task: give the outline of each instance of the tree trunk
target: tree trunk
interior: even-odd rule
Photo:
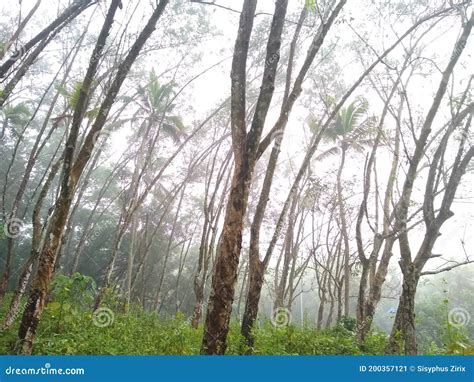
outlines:
[[[246,338],[247,345],[252,348],[254,340],[252,334],[252,328],[257,317],[260,297],[264,278],[264,274],[270,257],[266,255],[261,263],[260,256],[259,241],[260,231],[270,194],[273,178],[280,152],[280,148],[286,126],[286,124],[283,119],[272,149],[268,163],[266,172],[253,221],[251,227],[251,233],[249,249],[249,279],[248,283],[246,303],[241,330],[242,335]],[[284,113],[287,105],[292,77],[293,64],[297,41],[306,15],[306,7],[304,7],[301,13],[291,42],[290,47],[285,87],[281,112]]]
[[[342,181],[342,173],[345,163],[346,149],[345,142],[342,142],[341,153],[341,158],[339,167],[337,175],[337,194],[339,211],[339,215],[341,226],[341,234],[343,239],[344,247],[343,253],[344,271],[344,315],[349,317],[349,310],[350,280],[350,271],[349,258],[350,254],[348,230],[346,216],[344,198],[343,200]]]
[[[288,0],[277,0],[267,44],[265,65],[262,83],[250,129],[247,133],[246,120],[246,66],[250,39],[257,2],[256,0],[245,0],[239,22],[239,29],[235,45],[231,73],[231,121],[232,143],[235,161],[234,171],[229,198],[227,205],[223,229],[218,249],[206,319],[205,328],[201,350],[201,354],[224,354],[226,349],[226,339],[229,327],[242,242],[242,230],[248,202],[249,191],[253,173],[258,158],[257,153],[262,132],[273,94],[283,26],[286,13]]]
[[[115,12],[121,2],[113,0],[110,6],[89,63],[89,67],[85,76],[73,118],[73,122],[66,145],[62,174],[61,191],[53,212],[50,226],[46,233],[46,240],[39,257],[39,263],[37,272],[19,330],[21,352],[25,354],[31,354],[34,340],[39,322],[45,305],[47,292],[52,278],[57,252],[66,223],[77,183],[91,155],[94,145],[94,137],[103,127],[106,122],[110,108],[114,102],[126,76],[144,44],[152,33],[158,20],[167,4],[168,0],[161,0],[144,28],[139,35],[125,58],[118,67],[117,74],[113,80],[102,103],[98,114],[78,154],[75,162],[73,163],[79,129],[85,113],[85,107],[89,97],[88,93],[91,87],[105,43],[113,22]]]
[[[9,309],[5,317],[3,328],[5,330],[9,329],[12,325],[19,311],[20,307],[21,299],[25,292],[30,278],[34,263],[37,257],[37,253],[31,255],[24,267],[20,275],[17,287],[14,293],[10,304]]]
[[[214,274],[212,280],[212,287],[208,306],[201,352],[205,354],[225,354],[226,341],[235,289],[235,285],[242,241],[243,222],[247,206],[250,181],[249,174],[244,172],[245,166],[236,163],[234,173],[231,192],[229,198],[224,222],[224,226],[218,249]]]
[[[254,337],[252,331],[257,317],[260,298],[262,288],[264,279],[265,264],[260,261],[257,253],[257,257],[250,258],[249,269],[249,274],[248,289],[244,313],[241,328],[241,333],[244,337],[247,346],[252,348],[254,344]]]
[[[403,346],[404,355],[417,355],[417,347],[415,325],[415,298],[417,286],[419,278],[419,272],[414,263],[402,266],[403,274],[403,285],[395,320],[386,350],[387,354],[400,354]]]

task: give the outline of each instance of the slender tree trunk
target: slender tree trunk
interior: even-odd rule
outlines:
[[[283,137],[286,124],[282,123],[281,129],[276,137],[270,156],[254,218],[252,223],[249,250],[249,274],[248,289],[244,314],[242,322],[241,333],[245,337],[247,345],[252,348],[254,340],[252,334],[252,329],[257,317],[259,303],[264,277],[264,273],[267,266],[268,260],[260,261],[260,256],[259,241],[260,231],[270,194],[272,182],[280,151],[280,147]],[[290,47],[285,89],[282,106],[282,112],[283,112],[289,96],[292,74],[293,63],[297,41],[306,15],[306,8],[304,7],[295,30]]]
[[[402,266],[404,278],[401,297],[400,295],[399,305],[388,344],[386,348],[386,353],[391,354],[400,354],[402,350],[400,346],[403,346],[404,355],[417,355],[417,347],[415,325],[415,298],[418,281],[420,275],[414,263]]]
[[[209,301],[201,350],[202,354],[224,354],[226,349],[226,340],[235,292],[235,285],[242,242],[243,224],[247,208],[250,185],[257,158],[258,148],[263,128],[273,95],[275,78],[279,57],[282,31],[287,8],[288,0],[277,0],[267,45],[266,60],[261,87],[250,130],[247,133],[246,122],[246,65],[250,39],[257,2],[256,0],[245,0],[239,22],[239,29],[234,50],[231,75],[231,120],[232,144],[234,152],[235,164],[231,188],[224,221],[224,226],[219,245]]]
[[[136,239],[137,241],[137,223],[135,218],[131,218],[134,220],[132,222],[131,237],[127,265],[127,271],[125,287],[125,305],[124,309],[126,313],[129,311],[131,299],[133,269],[135,254],[137,250]]]
[[[186,183],[183,183],[179,200],[176,208],[176,212],[174,218],[171,232],[169,237],[165,255],[163,262],[162,271],[159,278],[157,291],[156,296],[157,296],[155,305],[156,309],[161,310],[161,304],[159,304],[162,289],[164,282],[168,260],[171,252],[171,246],[173,241],[177,223],[179,215],[181,211],[181,207],[185,192],[186,188]]]
[[[106,122],[109,111],[115,100],[125,78],[143,46],[154,30],[156,24],[168,2],[167,0],[160,1],[146,25],[137,38],[124,60],[120,63],[117,74],[113,80],[102,103],[98,114],[78,154],[75,162],[73,163],[79,129],[84,116],[91,86],[97,70],[99,58],[102,54],[108,34],[111,28],[116,10],[120,4],[119,0],[113,0],[111,4],[90,60],[88,69],[83,82],[78,102],[74,114],[72,126],[66,145],[62,174],[61,191],[53,212],[50,226],[46,233],[46,240],[39,258],[39,263],[37,272],[19,330],[21,352],[25,354],[31,354],[34,340],[39,322],[45,305],[47,292],[52,278],[57,252],[63,231],[67,222],[67,218],[77,183],[91,155],[94,145],[94,137],[103,127]]]
[[[346,143],[342,142],[340,163],[337,175],[337,194],[339,211],[339,215],[341,226],[341,233],[343,240],[344,247],[343,251],[344,273],[344,315],[349,317],[349,311],[350,279],[350,271],[349,258],[350,254],[348,229],[347,224],[345,206],[342,188],[342,172],[345,164],[346,148]]]
[[[32,218],[33,231],[30,256],[24,265],[18,281],[17,287],[13,295],[9,309],[5,317],[4,328],[7,329],[13,324],[14,320],[18,313],[20,306],[21,300],[25,292],[30,279],[33,267],[38,257],[41,246],[42,237],[41,239],[42,230],[40,216],[41,208],[52,183],[59,169],[62,158],[60,158],[53,165],[49,174],[42,188],[35,205]],[[48,224],[47,220],[42,227],[46,228]]]
[[[241,328],[241,332],[245,339],[246,345],[251,348],[254,346],[254,337],[252,332],[257,317],[261,291],[263,286],[264,276],[265,264],[259,260],[258,256],[252,256],[249,261],[249,276],[247,297],[245,307]]]
[[[326,301],[327,303],[326,296],[326,287],[325,282],[326,284],[326,279],[324,276],[323,282],[322,289],[320,293],[320,300],[318,308],[317,315],[316,326],[317,330],[321,330],[323,322],[325,307]]]

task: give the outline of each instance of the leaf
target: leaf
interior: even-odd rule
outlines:
[[[339,154],[340,150],[339,147],[335,146],[327,150],[315,157],[315,160],[320,161],[328,158],[329,157]]]
[[[86,112],[85,115],[88,119],[94,119],[98,116],[100,109],[100,107],[98,106]]]
[[[81,88],[82,90],[83,82],[81,81],[77,81],[73,86],[72,90],[68,92],[67,97],[68,103],[71,108],[74,109],[76,108],[79,99]]]
[[[308,11],[312,12],[316,12],[316,0],[305,0],[305,6]]]
[[[61,310],[61,303],[57,301],[53,301],[47,305],[47,308],[51,315],[56,316],[58,316]]]

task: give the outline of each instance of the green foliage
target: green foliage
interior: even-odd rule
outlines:
[[[474,346],[471,345],[469,338],[466,332],[466,327],[463,325],[456,325],[450,320],[449,316],[450,314],[449,299],[445,298],[442,302],[446,319],[444,320],[443,325],[443,329],[442,333],[441,338],[444,344],[444,350],[445,354],[452,354],[456,355],[469,354],[474,354]]]
[[[65,98],[70,109],[74,110],[78,103],[81,91],[83,85],[83,81],[76,81],[69,89],[65,87],[59,85],[55,87],[61,95]],[[94,118],[98,115],[99,107],[97,107],[90,110],[86,111],[85,116],[90,119]],[[93,81],[92,86],[96,85]]]
[[[438,291],[432,292],[428,295],[423,295],[418,298],[416,306],[417,330],[417,339],[421,353],[441,355],[448,354],[464,355],[474,354],[474,346],[470,339],[472,336],[472,323],[468,321],[458,325],[450,318],[453,308],[462,307],[463,304],[469,309],[469,302],[465,301],[461,302],[456,294],[450,296],[448,292],[448,285],[454,282],[448,282],[444,278],[438,282],[429,284],[431,288]],[[456,292],[462,295],[461,286],[456,286]],[[436,284],[437,288],[433,288]]]
[[[305,0],[305,6],[308,11],[312,12],[316,12],[316,0]]]
[[[53,294],[55,300],[51,300],[42,318],[34,348],[34,354],[52,355],[57,354],[74,355],[72,354],[137,355],[164,354],[169,355],[188,355],[199,354],[201,344],[203,328],[193,329],[182,313],[178,313],[173,317],[165,319],[158,317],[155,313],[145,312],[140,306],[132,306],[127,314],[109,304],[105,305],[113,308],[114,318],[110,325],[103,327],[94,325],[93,314],[89,309],[81,308],[77,296],[89,293],[91,285],[87,277],[75,273],[71,278],[60,276],[55,279]],[[252,354],[271,355],[283,355],[300,354],[315,355],[360,354],[354,332],[346,329],[343,325],[338,325],[333,329],[321,331],[293,326],[275,328],[269,320],[255,330],[256,343]],[[243,348],[239,322],[231,322],[228,338],[227,354],[232,355],[246,354],[248,349]],[[17,337],[18,323],[0,337],[0,354],[12,353]],[[378,334],[374,335],[370,334],[367,339],[367,354],[382,354],[386,336]],[[4,314],[4,310],[0,310],[0,320]],[[62,319],[58,325],[59,315]]]
[[[92,278],[76,273],[70,277],[62,275],[56,277],[52,284],[49,302],[42,318],[34,348],[34,354],[51,355],[55,354],[142,355],[160,354],[165,355],[190,355],[199,354],[202,338],[203,328],[193,329],[181,311],[168,318],[161,317],[152,312],[148,312],[138,305],[132,305],[128,311],[124,311],[122,300],[110,290],[106,291],[102,306],[112,315],[112,319],[105,325],[98,324],[90,307],[97,288]],[[331,329],[319,330],[306,326],[302,327],[292,325],[276,328],[268,319],[254,329],[255,343],[253,349],[247,348],[240,333],[240,325],[235,320],[231,322],[228,338],[227,355],[253,354],[258,355],[383,355],[388,338],[387,334],[373,330],[367,335],[363,350],[358,347],[356,333],[356,320],[352,317],[344,317]],[[447,317],[451,307],[446,297],[439,305],[431,303],[433,310],[417,316],[423,322],[432,312],[434,319],[438,319],[436,328],[438,337],[430,336],[426,344],[420,347],[420,354],[474,354],[474,348],[467,335],[464,328],[452,324]],[[20,314],[14,326],[0,335],[0,354],[12,353],[16,344]],[[0,322],[4,318],[11,296],[7,296],[0,308]],[[430,331],[424,332],[424,326],[417,323],[421,335],[430,335]],[[422,324],[435,325],[435,321]]]
[[[51,296],[53,300],[46,306],[46,310],[49,314],[52,320],[56,322],[56,329],[59,330],[62,323],[72,323],[81,317],[81,311],[89,306],[93,299],[96,287],[94,280],[90,277],[81,274],[76,272],[71,277],[64,275],[59,275],[52,281],[51,288]]]
[[[356,318],[348,316],[343,316],[340,320],[338,324],[348,331],[355,332],[357,327],[357,322]]]
[[[15,134],[15,135],[19,135],[18,131],[14,128],[17,126],[23,127],[23,125],[27,123],[31,116],[31,111],[25,103],[20,103],[13,106],[8,105],[3,107],[0,111],[3,115],[4,120],[4,124],[11,127]],[[0,96],[4,94],[1,92]]]
[[[182,119],[179,115],[173,115],[169,114],[173,111],[175,105],[171,102],[176,94],[174,90],[176,86],[174,82],[162,85],[159,81],[155,71],[151,70],[148,83],[143,87],[139,87],[139,93],[141,101],[140,106],[143,110],[145,119],[150,123],[160,125],[167,136],[171,137],[174,142],[179,142],[181,138],[185,136],[185,128]]]
[[[51,284],[51,292],[53,300],[62,303],[66,301],[84,307],[88,306],[92,301],[96,288],[95,282],[91,277],[83,275],[77,272],[72,275],[73,276],[59,275],[55,277]]]

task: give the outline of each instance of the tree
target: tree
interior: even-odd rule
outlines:
[[[414,309],[416,289],[424,267],[432,255],[431,251],[440,233],[440,229],[444,222],[452,216],[450,208],[460,181],[474,153],[473,146],[464,152],[464,139],[461,140],[449,177],[440,207],[435,214],[433,200],[437,185],[435,180],[442,154],[445,150],[452,129],[448,129],[445,133],[442,140],[435,153],[435,161],[431,164],[426,186],[425,199],[423,205],[423,212],[426,231],[423,241],[419,248],[415,257],[413,259],[407,231],[409,207],[416,178],[421,161],[426,152],[426,147],[437,112],[447,89],[449,79],[463,51],[474,24],[474,11],[464,25],[461,34],[455,44],[449,61],[444,71],[435,96],[416,140],[415,149],[410,159],[410,164],[404,182],[400,200],[395,209],[395,226],[399,232],[399,243],[401,258],[400,265],[403,275],[402,291],[387,351],[391,353],[399,352],[398,332],[401,336],[401,341],[405,354],[417,354],[417,348],[415,326],[415,314]],[[472,104],[462,114],[465,118],[471,110]],[[471,124],[469,120],[467,127]]]
[[[368,119],[361,120],[365,115],[369,106],[366,101],[362,99],[353,102],[346,108],[341,109],[333,122],[323,133],[323,137],[336,143],[336,146],[328,150],[325,154],[329,154],[340,153],[340,161],[336,181],[337,201],[339,212],[339,216],[341,227],[341,233],[344,245],[344,305],[344,315],[349,317],[349,310],[350,280],[351,276],[350,267],[350,247],[349,228],[347,222],[342,182],[342,175],[345,164],[348,151],[353,150],[360,152],[364,150],[364,147],[373,141],[369,138],[373,131],[372,120]],[[317,128],[316,127],[313,120],[313,128]]]
[[[101,55],[114,18],[115,13],[121,0],[114,0],[110,7],[90,60],[89,66],[81,88],[80,96],[75,110],[72,124],[66,144],[62,171],[61,190],[46,235],[46,239],[39,257],[39,265],[22,319],[19,331],[19,337],[21,341],[21,351],[30,355],[37,328],[44,308],[46,296],[56,261],[56,255],[67,218],[77,183],[91,155],[94,145],[94,136],[100,132],[106,121],[110,109],[115,100],[127,74],[143,46],[152,33],[168,2],[167,0],[161,0],[120,65],[114,78],[100,107],[99,112],[82,146],[76,156],[76,146],[79,128],[85,113],[85,107],[90,96],[89,92],[98,66],[98,59]]]
[[[284,20],[288,4],[288,0],[278,0],[275,5],[275,10],[267,44],[266,58],[261,87],[251,126],[248,132],[246,126],[246,64],[257,1],[253,0],[244,0],[239,23],[239,28],[235,44],[231,74],[231,122],[232,144],[234,156],[234,169],[229,197],[224,220],[224,227],[221,236],[216,259],[215,271],[212,280],[212,287],[208,306],[201,352],[205,354],[225,354],[226,340],[234,296],[236,279],[242,241],[242,233],[244,217],[246,212],[251,181],[257,158],[258,146],[273,94]]]

